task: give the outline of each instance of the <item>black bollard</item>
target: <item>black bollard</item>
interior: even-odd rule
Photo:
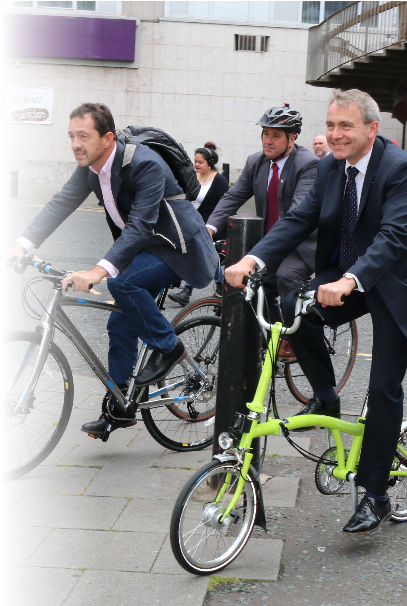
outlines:
[[[10,194],[11,198],[18,198],[18,171],[11,171],[11,185]]]
[[[221,453],[221,449],[218,443],[218,436],[223,432],[228,430],[236,412],[244,414],[250,413],[245,404],[253,399],[261,372],[261,330],[249,305],[239,293],[239,289],[233,288],[225,282],[223,295],[219,358],[215,424],[214,429],[213,455]],[[228,218],[227,236],[226,267],[237,263],[263,237],[264,231],[263,219],[251,216],[236,215]],[[253,465],[257,467],[260,449],[259,440],[255,439],[253,443]]]
[[[226,179],[229,185],[230,185],[230,165],[227,163],[223,163],[222,166],[222,174]]]

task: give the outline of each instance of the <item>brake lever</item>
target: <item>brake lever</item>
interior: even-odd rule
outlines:
[[[303,307],[302,313],[314,313],[319,318],[322,323],[325,321],[321,313],[314,307],[315,303],[316,302],[311,302],[306,308],[305,312],[303,312],[304,308],[304,304]]]

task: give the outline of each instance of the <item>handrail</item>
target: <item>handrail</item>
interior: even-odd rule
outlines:
[[[399,45],[407,40],[407,1],[381,1],[377,2],[355,2],[332,15],[322,23],[309,29],[308,60],[306,81],[312,83],[322,79],[329,73],[343,65],[348,64],[353,60],[364,57],[375,52],[382,52],[387,48]]]

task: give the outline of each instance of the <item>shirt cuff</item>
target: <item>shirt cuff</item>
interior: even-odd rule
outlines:
[[[249,255],[251,254],[245,256],[245,257],[253,259],[256,262],[259,269],[261,271],[266,265],[261,259],[253,255]]]
[[[362,285],[358,279],[354,274],[347,272],[347,276],[348,276],[352,277],[355,281],[357,286],[355,290],[359,291],[360,292],[365,292],[365,291]]]
[[[118,269],[105,259],[103,259],[96,264],[100,266],[106,270],[112,278],[116,278],[119,273],[120,273]]]
[[[36,248],[34,243],[23,237],[19,237],[14,241],[19,244],[26,250],[28,254],[31,254],[34,250]]]
[[[209,224],[206,224],[206,227],[210,229],[216,234],[218,231],[219,230],[215,227]]]

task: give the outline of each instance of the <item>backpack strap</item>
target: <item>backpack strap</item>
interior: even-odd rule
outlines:
[[[182,231],[174,211],[168,202],[164,199],[165,202],[167,206],[167,208],[170,214],[176,228],[180,242],[182,255],[187,253],[187,251],[186,246]]]
[[[182,254],[186,254],[187,250],[184,237],[181,228],[177,219],[174,211],[168,202],[164,199],[169,213],[174,223],[180,242]],[[129,165],[133,158],[134,154],[137,149],[138,145],[129,143],[126,141],[124,156],[123,155],[122,169]],[[181,194],[176,196],[169,196],[169,199],[184,199],[186,198],[185,194]],[[128,134],[123,131],[116,131],[124,135],[128,139]],[[160,234],[154,234],[157,235],[162,235]]]
[[[129,165],[131,162],[133,158],[134,154],[137,149],[138,145],[129,143],[126,143],[125,148],[124,157],[123,155],[122,169]]]

